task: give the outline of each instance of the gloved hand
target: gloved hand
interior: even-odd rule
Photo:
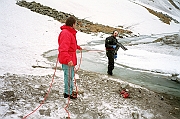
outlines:
[[[114,59],[118,58],[117,57],[117,55],[114,55]]]
[[[115,49],[116,47],[116,45],[111,46]]]

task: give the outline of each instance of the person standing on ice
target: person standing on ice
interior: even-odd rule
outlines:
[[[106,54],[107,58],[108,56],[108,72],[107,70],[108,75],[113,75],[113,72],[112,72],[114,68],[114,59],[118,58],[117,57],[117,52],[120,46],[123,50],[129,50],[120,43],[118,41],[116,38],[118,35],[118,31],[114,30],[116,31],[113,31],[112,35],[106,38],[105,42]]]
[[[76,51],[77,49],[82,50],[82,48],[78,45],[77,44],[76,35],[77,31],[75,30],[76,22],[75,18],[73,17],[68,17],[64,25],[59,28],[62,30],[59,35],[58,40],[59,47],[58,49],[59,53],[58,55],[58,59],[60,63],[61,65],[62,63],[62,67],[64,74],[64,98],[70,97],[72,99],[78,98],[72,95],[73,91],[74,84],[73,80],[74,76],[74,69],[77,64],[77,60]]]

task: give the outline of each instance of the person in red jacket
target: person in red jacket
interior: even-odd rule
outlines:
[[[72,99],[78,98],[72,95],[74,84],[73,80],[74,76],[74,69],[77,64],[77,60],[76,51],[77,49],[82,50],[82,48],[78,45],[77,44],[76,35],[77,31],[75,30],[76,22],[75,18],[73,17],[68,17],[64,25],[59,28],[62,30],[59,35],[58,40],[59,47],[58,49],[59,53],[58,55],[58,59],[60,63],[61,65],[62,63],[62,68],[64,72],[64,98],[70,97]]]

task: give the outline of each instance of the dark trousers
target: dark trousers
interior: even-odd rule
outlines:
[[[114,68],[114,50],[106,50],[106,55],[108,58],[108,74],[112,75],[112,72]]]

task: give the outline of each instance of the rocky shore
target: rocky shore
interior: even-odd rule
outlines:
[[[121,81],[121,79],[117,79],[114,77],[96,73],[79,70],[78,72],[78,76],[76,76],[76,83],[78,87],[78,98],[75,100],[70,100],[67,110],[69,111],[71,119],[131,119],[179,119],[180,115],[180,98],[168,95],[156,93],[139,86],[125,82]],[[0,77],[1,82],[2,84],[0,92],[1,108],[0,117],[4,119],[15,118],[15,119],[22,118],[37,108],[44,99],[44,97],[46,94],[52,81],[52,75],[41,76],[9,74],[7,73]],[[68,99],[63,97],[63,77],[55,76],[51,91],[43,105],[33,114],[29,115],[28,119],[56,119],[54,118],[63,119],[69,115],[65,111],[64,107],[67,105]],[[129,97],[124,98],[121,93],[122,90],[126,90],[129,94]],[[59,72],[63,74],[62,70]]]

